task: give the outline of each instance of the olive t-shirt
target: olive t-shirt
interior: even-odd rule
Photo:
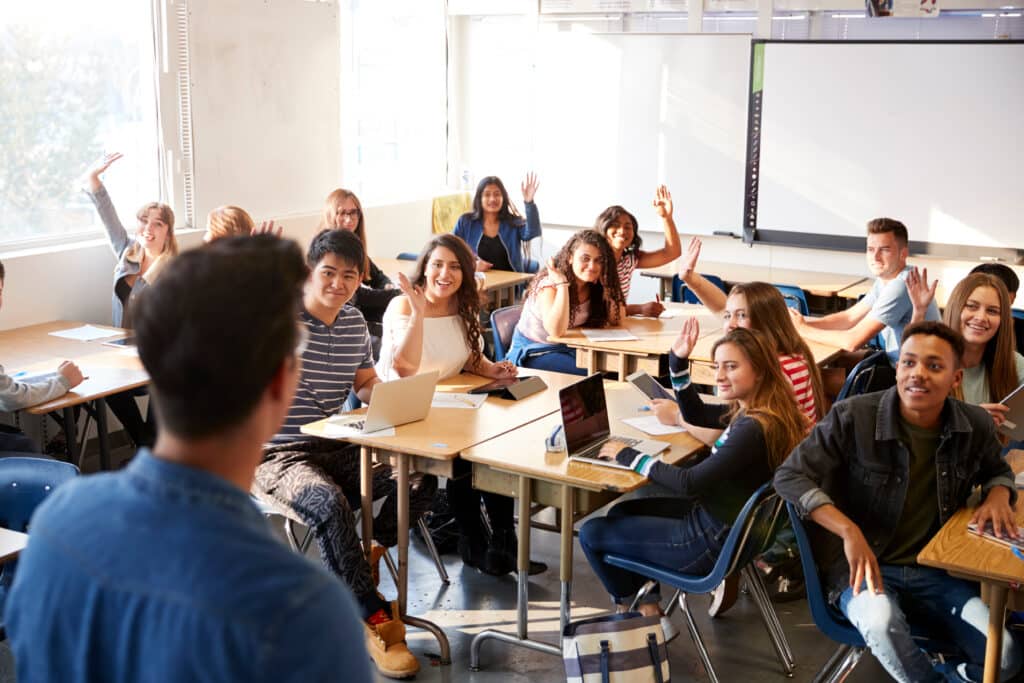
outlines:
[[[899,565],[915,565],[917,554],[940,529],[935,456],[940,436],[940,431],[923,429],[909,424],[901,416],[898,428],[899,438],[909,453],[909,463],[907,492],[902,512],[897,523],[893,537],[878,559],[880,563]]]

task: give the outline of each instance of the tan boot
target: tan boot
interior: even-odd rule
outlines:
[[[398,607],[396,602],[391,604],[393,618],[386,622],[374,625],[363,622],[366,638],[367,649],[379,672],[388,678],[403,679],[414,677],[420,668],[419,661],[409,650],[405,641],[405,625],[398,617]]]
[[[372,579],[375,586],[378,586],[380,581],[380,560],[387,551],[387,548],[373,541],[371,546],[370,555],[368,561],[371,571]]]

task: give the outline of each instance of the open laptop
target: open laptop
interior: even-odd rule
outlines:
[[[603,378],[597,373],[559,391],[562,426],[565,437],[566,450],[570,459],[619,468],[629,469],[618,464],[614,458],[603,459],[599,456],[601,448],[608,440],[618,440],[646,454],[654,455],[668,448],[670,444],[659,441],[621,436],[611,434]]]
[[[365,415],[340,414],[328,419],[333,432],[349,431],[353,434],[367,434],[421,420],[428,416],[439,375],[437,370],[374,385],[368,410]]]

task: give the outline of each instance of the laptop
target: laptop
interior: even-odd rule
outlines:
[[[1024,383],[1018,387],[1000,402],[1008,407],[1009,411],[1003,424],[999,427],[999,431],[1008,436],[1011,440],[1016,441],[1024,440]]]
[[[328,422],[331,426],[331,431],[337,435],[346,432],[352,434],[369,434],[424,419],[429,413],[439,374],[437,370],[374,385],[367,413],[362,415],[342,414],[331,417]]]
[[[611,434],[602,374],[597,373],[559,391],[562,427],[565,438],[566,450],[570,459],[624,469],[629,469],[617,463],[614,457],[602,458],[599,453],[603,445],[610,440],[617,440],[649,455],[654,455],[668,448],[670,444],[659,441],[615,435]]]

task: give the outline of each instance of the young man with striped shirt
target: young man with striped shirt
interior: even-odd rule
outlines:
[[[362,313],[348,304],[361,284],[365,247],[351,231],[337,229],[321,231],[310,243],[307,259],[311,272],[304,290],[300,321],[309,335],[302,357],[302,372],[294,398],[283,426],[264,449],[264,460],[257,470],[254,488],[259,496],[313,530],[324,563],[349,585],[362,611],[367,647],[380,672],[387,677],[408,678],[417,672],[420,664],[405,645],[405,630],[397,612],[397,603],[388,604],[377,592],[373,569],[362,552],[352,507],[359,499],[359,449],[356,445],[304,436],[300,431],[301,426],[341,412],[350,392],[367,402],[378,379],[374,369],[369,334]],[[388,466],[374,469],[374,499],[386,499],[374,523],[374,539],[386,546],[397,543],[396,487]],[[414,483],[410,495],[410,518],[416,519],[429,508],[436,488],[436,478],[426,475]]]

